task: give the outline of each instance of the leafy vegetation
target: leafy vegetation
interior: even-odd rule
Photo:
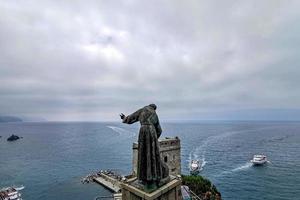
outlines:
[[[219,191],[217,190],[216,186],[212,184],[209,180],[201,176],[182,175],[182,181],[183,185],[187,185],[189,188],[191,190],[197,195],[202,198],[206,200],[221,200],[221,195]]]

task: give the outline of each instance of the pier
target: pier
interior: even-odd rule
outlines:
[[[121,187],[120,186],[121,180],[116,179],[116,178],[103,173],[100,173],[98,177],[93,178],[94,181],[98,183],[115,193],[117,193],[121,191]]]

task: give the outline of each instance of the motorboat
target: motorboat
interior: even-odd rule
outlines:
[[[21,187],[8,187],[0,189],[0,200],[22,200],[21,195],[20,190],[24,189],[24,186],[19,186]]]
[[[254,164],[252,165],[262,165],[266,163],[267,161],[267,157],[264,155],[254,155],[252,160],[250,161]]]
[[[201,170],[201,165],[199,160],[192,160],[190,164],[190,174],[195,175],[199,174],[199,173]]]

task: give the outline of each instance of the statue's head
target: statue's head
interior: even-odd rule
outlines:
[[[149,106],[153,108],[155,111],[157,107],[155,104],[154,104],[150,104]]]

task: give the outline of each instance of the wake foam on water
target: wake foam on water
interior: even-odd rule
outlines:
[[[243,171],[241,170],[246,170],[252,166],[252,163],[250,162],[248,162],[231,170],[232,172]]]
[[[222,134],[218,135],[210,136],[203,141],[200,145],[190,152],[188,160],[187,160],[189,164],[190,164],[192,160],[200,160],[201,157],[201,168],[202,170],[207,163],[207,162],[205,158],[206,151],[208,146],[221,140],[222,139],[227,137],[231,135],[237,133],[232,131],[233,132],[226,132]]]
[[[237,172],[244,171],[248,170],[252,165],[252,163],[251,162],[247,162],[247,163],[240,165],[233,169],[224,171],[214,177],[223,177],[221,176],[232,174]]]
[[[203,169],[207,162],[206,161],[204,156],[201,161],[201,171]]]
[[[107,128],[109,128],[113,130],[115,132],[120,136],[130,137],[134,137],[135,135],[134,133],[123,128],[118,127],[114,126],[107,126]]]
[[[210,136],[204,140],[201,144],[190,152],[188,160],[187,159],[188,163],[191,163],[191,160],[199,160],[200,157],[202,157],[202,162],[201,164],[203,168],[206,164],[207,163],[205,159],[206,151],[210,145],[211,146],[218,144],[221,141],[228,137],[230,137],[237,134],[250,132],[260,130],[268,129],[271,127],[263,127],[265,128],[253,129],[246,130],[230,131],[226,132],[216,135]],[[242,170],[248,169],[251,165],[251,163],[248,163],[247,161],[247,163],[234,169],[230,171],[226,171],[220,174],[226,173],[224,174]]]
[[[188,164],[190,164],[192,160],[200,160],[200,163],[201,164],[200,168],[202,171],[207,162],[205,158],[205,151],[202,155],[202,158],[200,159],[199,154],[199,149],[195,149],[197,150],[190,152],[189,157],[187,161],[188,161]]]

